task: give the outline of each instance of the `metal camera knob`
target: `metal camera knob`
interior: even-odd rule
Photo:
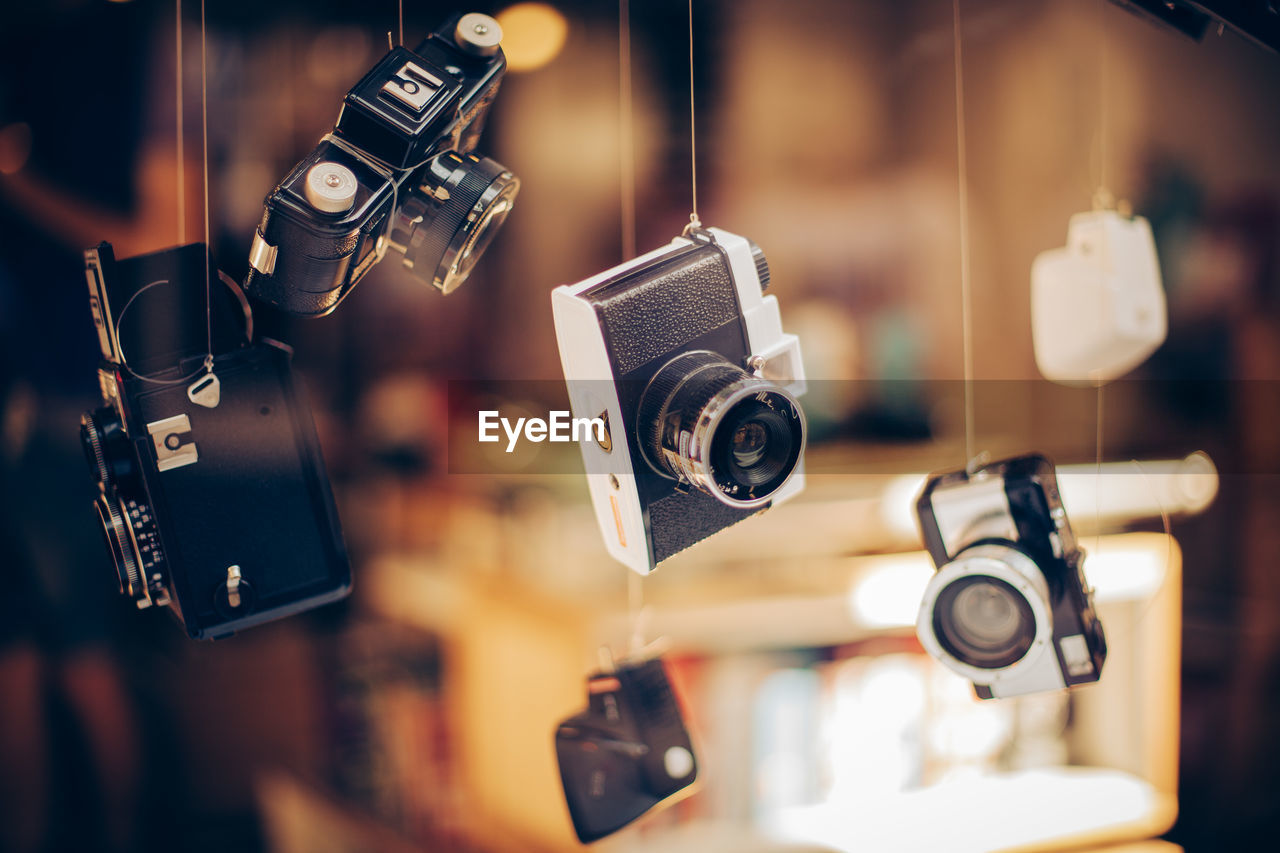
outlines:
[[[305,182],[305,195],[308,202],[316,210],[327,213],[341,213],[350,209],[355,199],[358,183],[354,173],[346,167],[338,163],[330,161],[322,161],[308,171]]]
[[[501,27],[495,19],[482,13],[467,13],[460,18],[455,29],[454,40],[462,50],[475,56],[486,57],[495,55],[498,51],[503,36]]]
[[[768,263],[765,255],[762,249],[755,242],[748,239],[748,242],[762,293],[767,292],[771,279],[771,275]]]

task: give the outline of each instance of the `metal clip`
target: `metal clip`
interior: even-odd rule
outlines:
[[[242,577],[241,568],[237,565],[232,565],[227,570],[227,593],[229,606],[234,609],[238,609],[241,605],[241,599],[240,588]]]
[[[252,268],[263,275],[271,275],[274,271],[279,248],[268,244],[259,230],[255,230],[249,256],[249,263]]]

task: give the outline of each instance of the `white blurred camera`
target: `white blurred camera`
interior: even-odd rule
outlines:
[[[1040,371],[1047,379],[1067,384],[1089,384],[1108,381],[1127,373],[1147,358],[1165,339],[1167,328],[1166,302],[1151,229],[1144,217],[1126,217],[1113,210],[1096,210],[1074,215],[1069,222],[1067,246],[1041,252],[1033,262],[1031,302],[1035,357]]]

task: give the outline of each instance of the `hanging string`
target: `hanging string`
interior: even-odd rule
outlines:
[[[399,44],[403,47],[404,39],[403,8],[403,0],[398,0],[398,11],[399,33]]]
[[[207,354],[204,367],[211,374],[213,365],[211,291],[210,269],[211,235],[209,189],[208,113],[207,108],[207,36],[205,12],[205,0],[201,0],[201,88],[204,218],[204,226],[206,253],[205,269]]]
[[[1098,71],[1097,184],[1093,191],[1092,206],[1094,210],[1115,209],[1115,200],[1107,184],[1109,125],[1109,86],[1108,47],[1103,4],[1099,3],[1097,11]],[[1100,552],[1102,531],[1101,520],[1102,469],[1104,422],[1104,382],[1099,376],[1092,376],[1097,390],[1095,444],[1095,501],[1097,512],[1095,519],[1095,553]],[[1105,308],[1099,303],[1099,324],[1104,321]]]
[[[175,88],[177,189],[177,216],[179,244],[186,244],[185,162],[184,151],[183,45],[182,14],[182,0],[175,0],[175,52],[176,84]]]
[[[694,80],[693,9],[693,0],[689,0],[688,5],[689,76],[690,113],[691,163],[692,185],[692,209],[689,228],[701,228],[701,222],[698,215],[697,204],[697,165],[696,148]]]
[[[620,122],[619,128],[621,163],[621,239],[624,261],[636,257],[636,237],[634,136],[629,0],[619,0]]]
[[[1110,209],[1115,208],[1115,198],[1108,186],[1108,159],[1110,83],[1109,51],[1105,23],[1105,3],[1098,3],[1097,33],[1099,57],[1098,62],[1098,95],[1097,156],[1098,160],[1096,170],[1097,180],[1093,189],[1092,205],[1095,210]]]
[[[120,356],[120,365],[127,373],[138,380],[156,385],[167,386],[182,384],[186,383],[198,376],[204,367],[199,368],[187,375],[172,379],[161,379],[156,376],[141,374],[133,369],[124,350],[124,346],[117,331],[116,345]],[[124,304],[117,317],[117,330],[123,327],[125,318],[136,300],[145,293],[157,287],[171,284],[170,279],[162,279],[150,282],[134,292]]]
[[[955,99],[957,137],[959,228],[961,270],[960,271],[964,401],[965,457],[966,465],[971,465],[976,458],[975,443],[974,371],[972,335],[970,260],[970,238],[969,231],[967,165],[960,16],[959,0],[953,0],[953,16]]]
[[[1101,515],[1103,440],[1103,382],[1097,382],[1096,413],[1095,456],[1095,539],[1094,548],[1095,554],[1100,552],[1102,532]]]
[[[1165,562],[1160,579],[1145,607],[1141,610],[1135,620],[1135,624],[1141,624],[1149,613],[1155,601],[1164,590],[1169,576],[1173,558],[1173,549],[1174,541],[1172,536],[1170,516],[1159,493],[1144,467],[1137,459],[1130,459],[1131,463],[1137,470],[1147,484],[1159,510],[1165,537]]]
[[[645,638],[644,625],[646,613],[643,597],[643,583],[645,577],[628,569],[626,572],[628,576],[628,603],[629,619],[632,630],[630,641],[630,653],[637,656],[645,646]]]

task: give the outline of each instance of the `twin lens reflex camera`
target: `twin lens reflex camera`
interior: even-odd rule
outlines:
[[[666,246],[579,283],[555,288],[551,298],[562,364],[574,417],[600,418],[606,423],[603,440],[583,442],[581,446],[596,518],[610,554],[638,573],[648,574],[658,563],[715,533],[802,491],[806,421],[797,399],[805,386],[798,339],[783,332],[776,297],[763,295],[771,277],[763,251],[746,238],[714,228],[696,228]]]
[[[344,597],[351,587],[350,568],[311,412],[291,368],[292,350],[270,339],[254,339],[248,302],[233,281],[214,270],[206,246],[197,243],[116,262],[109,244],[103,243],[85,253],[90,305],[103,359],[98,373],[103,405],[81,417],[81,440],[98,488],[95,508],[124,593],[141,608],[167,605],[194,639],[214,639]]]
[[[930,476],[918,500],[917,512],[923,540],[937,570],[929,583],[918,614],[917,633],[924,648],[947,667],[972,681],[979,698],[1006,697],[1098,681],[1108,648],[1083,571],[1084,552],[1078,546],[1060,499],[1053,463],[1043,456],[1032,454],[989,464],[975,471],[959,470]]]
[[[251,296],[296,315],[317,316],[329,314],[390,248],[399,253],[410,272],[447,294],[464,282],[512,208],[520,183],[512,173],[495,161],[473,153],[506,68],[498,22],[486,15],[473,13],[453,18],[414,49],[395,47],[346,95],[334,130],[266,197],[264,215],[252,241],[245,289]]]

